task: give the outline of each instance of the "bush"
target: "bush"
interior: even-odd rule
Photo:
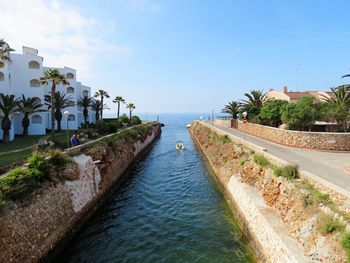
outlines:
[[[221,143],[225,144],[231,142],[231,140],[229,136],[227,135],[222,135],[224,136],[220,136],[220,139]]]
[[[342,231],[345,227],[344,223],[340,222],[340,220],[338,219],[336,219],[329,215],[327,215],[321,218],[321,224],[320,228],[322,233],[325,234],[334,233],[332,232],[338,231]]]
[[[278,166],[274,166],[273,169],[273,174],[277,177],[278,177],[282,176],[283,172],[282,173],[282,168]]]
[[[141,119],[137,116],[132,116],[131,121],[131,125],[138,125],[142,123]]]
[[[245,160],[241,160],[240,162],[240,166],[244,166],[245,162]]]
[[[254,162],[259,165],[263,167],[268,166],[270,163],[268,159],[266,159],[266,157],[261,154],[254,154],[253,157]]]
[[[124,124],[128,124],[129,120],[128,116],[125,114],[124,114],[119,117],[119,121]]]
[[[0,179],[0,195],[3,203],[5,199],[15,200],[20,200],[27,196],[31,193],[38,188],[39,184],[40,173],[37,169],[23,168],[15,168],[4,177]]]
[[[48,178],[50,177],[50,167],[51,169],[50,163],[46,160],[44,156],[37,154],[39,153],[35,153],[30,157],[28,158],[29,168],[37,170],[40,174],[40,178],[37,179],[41,179]]]
[[[288,179],[295,179],[299,177],[298,165],[288,165],[283,167],[276,166],[275,165],[273,169],[273,173],[276,177],[280,177],[281,176]]]

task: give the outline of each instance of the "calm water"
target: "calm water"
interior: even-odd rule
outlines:
[[[160,139],[156,141],[148,154],[141,160],[135,164],[120,186],[110,198],[87,223],[56,260],[58,262],[200,262],[252,262],[251,255],[241,232],[236,223],[201,154],[196,148],[185,126],[198,116],[186,115],[162,115],[160,120],[166,124]],[[182,153],[175,150],[175,144],[177,140],[183,140],[186,148]]]

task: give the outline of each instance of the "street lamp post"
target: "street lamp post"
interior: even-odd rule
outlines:
[[[244,116],[243,121],[244,124],[248,122],[246,121],[248,121],[246,117],[247,117],[247,112],[245,112],[247,111],[243,112],[243,118]],[[245,139],[245,132],[243,130],[244,137],[244,141]]]
[[[67,147],[69,148],[69,141],[68,126],[68,117],[70,113],[68,112],[70,111],[65,111],[64,114],[66,117],[66,125],[67,123],[66,128],[67,143]]]

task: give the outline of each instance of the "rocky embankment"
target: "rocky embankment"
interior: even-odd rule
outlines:
[[[260,260],[270,262],[347,262],[348,253],[347,242],[349,238],[349,213],[344,203],[344,199],[335,194],[329,194],[318,187],[318,185],[299,177],[297,167],[280,165],[272,162],[262,154],[226,135],[218,134],[211,128],[199,122],[194,122],[190,129],[195,140],[207,158],[218,180],[223,187],[229,202],[234,211],[238,216],[243,227],[251,238]]]
[[[103,200],[107,194],[116,184],[133,161],[138,158],[160,133],[161,129],[159,123],[150,123],[123,130],[117,134],[110,135],[91,143],[70,149],[64,154],[73,157],[74,161],[66,163],[60,171],[53,170],[51,179],[43,182],[41,186],[29,196],[20,201],[10,201],[0,210],[0,262],[37,262],[42,259],[48,259],[53,256],[53,251],[61,246],[78,230],[80,226]]]

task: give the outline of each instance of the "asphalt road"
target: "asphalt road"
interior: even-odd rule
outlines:
[[[299,165],[298,166],[303,170],[307,171],[324,179],[350,192],[350,173],[347,173],[343,170],[350,167],[350,153],[330,152],[296,148],[284,146],[267,141],[254,136],[249,135],[235,129],[217,125],[214,126],[218,128],[241,138],[266,149],[270,153],[290,163]]]

